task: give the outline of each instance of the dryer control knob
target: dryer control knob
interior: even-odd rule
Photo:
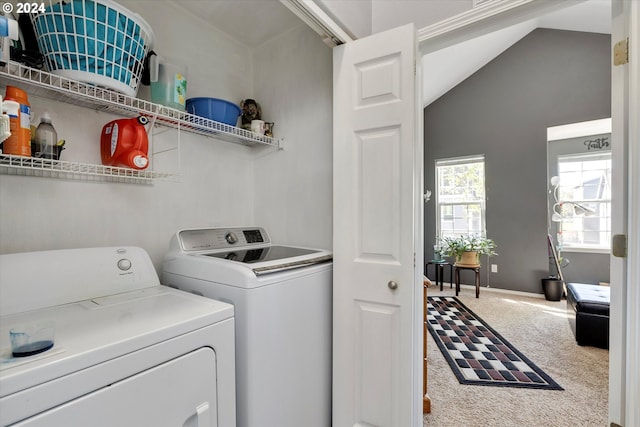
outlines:
[[[118,268],[123,271],[126,271],[130,269],[132,265],[131,261],[128,259],[120,259],[117,263]]]
[[[230,232],[226,234],[225,239],[229,244],[234,244],[238,242],[238,238],[236,234],[234,232]]]

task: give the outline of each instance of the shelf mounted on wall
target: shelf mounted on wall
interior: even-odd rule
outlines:
[[[141,114],[155,117],[157,124],[169,127],[178,128],[186,132],[215,137],[226,141],[250,146],[263,145],[281,148],[282,140],[262,135],[258,135],[250,131],[207,119],[198,116],[144,100],[124,95],[114,91],[72,80],[43,71],[31,68],[19,63],[9,62],[6,67],[0,70],[0,76],[23,86],[31,94],[100,111],[108,112],[128,117],[133,117]]]
[[[105,180],[113,182],[151,183],[155,180],[168,180],[172,178],[173,174],[154,171],[138,170],[128,168],[107,166],[40,158],[0,154],[0,173],[11,175],[46,177],[50,178],[62,178],[80,180]]]
[[[29,94],[98,111],[111,113],[126,117],[134,117],[140,115],[149,116],[154,126],[161,126],[209,137],[241,145],[271,147],[282,150],[282,140],[262,135],[258,135],[250,131],[207,119],[198,116],[106,89],[76,81],[10,61],[0,69],[0,74],[5,84],[13,83],[25,89]],[[17,156],[2,156],[0,172],[5,173],[12,169],[14,174],[44,176],[103,176],[109,179],[138,182],[151,182],[157,179],[170,179],[173,174],[149,171],[140,171],[71,162],[49,161],[29,158],[13,159]],[[27,169],[33,169],[32,173],[26,173]]]

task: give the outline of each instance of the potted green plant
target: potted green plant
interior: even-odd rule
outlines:
[[[480,266],[480,255],[487,255],[492,256],[497,254],[494,250],[496,246],[495,242],[491,239],[475,235],[462,235],[458,237],[446,236],[442,238],[442,251],[443,255],[455,257],[456,263],[460,265],[469,266]]]

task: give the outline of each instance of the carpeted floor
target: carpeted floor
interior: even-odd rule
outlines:
[[[432,413],[424,415],[424,425],[441,427],[456,426],[472,427],[553,426],[563,427],[576,426],[606,426],[608,406],[608,377],[609,355],[607,350],[590,347],[581,347],[576,344],[565,314],[565,300],[554,302],[539,298],[509,294],[481,288],[480,298],[476,300],[473,288],[463,288],[458,298],[469,308],[495,329],[563,387],[563,391],[470,386],[459,383],[431,336],[428,333],[428,392],[431,399]],[[443,292],[433,285],[428,290],[428,296],[456,295],[446,284]]]

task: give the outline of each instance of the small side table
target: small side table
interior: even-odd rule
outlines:
[[[458,296],[460,289],[460,270],[471,270],[475,272],[475,278],[476,298],[479,298],[480,286],[480,266],[467,266],[456,264],[454,264],[455,270],[456,295]]]
[[[446,260],[431,260],[426,263],[425,273],[428,277],[428,270],[430,265],[434,265],[436,272],[436,287],[439,283],[440,291],[443,291],[444,271],[444,266],[449,266],[450,273],[450,277],[454,278],[453,277],[453,265]]]

